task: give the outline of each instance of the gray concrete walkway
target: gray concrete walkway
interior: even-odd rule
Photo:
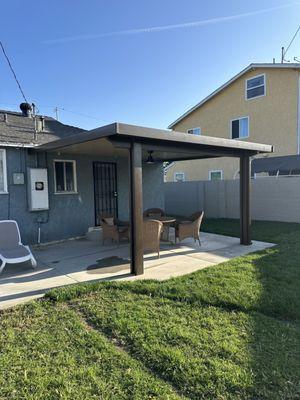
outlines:
[[[187,239],[179,245],[169,244],[161,244],[161,257],[159,259],[156,254],[145,254],[145,274],[139,277],[130,275],[129,256],[129,244],[102,246],[99,241],[83,239],[73,240],[32,249],[38,261],[38,268],[33,271],[29,265],[8,265],[0,277],[0,309],[9,307],[43,296],[46,291],[52,288],[82,282],[97,280],[110,280],[114,279],[123,280],[150,279],[162,280],[190,273],[228,260],[234,257],[240,256],[272,246],[273,244],[255,241],[251,246],[241,246],[237,238],[205,233],[201,233],[202,246],[200,247],[191,240]]]

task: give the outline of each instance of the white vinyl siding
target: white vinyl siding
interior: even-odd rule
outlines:
[[[7,174],[6,155],[6,150],[4,149],[0,149],[0,193],[7,193]]]
[[[247,79],[246,82],[246,89],[245,87],[246,93],[246,99],[249,100],[263,96],[265,96],[266,92],[265,78],[265,74],[263,74]]]

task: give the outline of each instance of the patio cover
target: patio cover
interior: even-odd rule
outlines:
[[[131,227],[131,271],[135,274],[143,274],[144,270],[143,263],[143,220],[142,187],[142,165],[150,150],[152,153],[153,159],[158,162],[200,159],[222,157],[234,157],[240,159],[240,238],[241,244],[251,245],[250,230],[251,219],[250,214],[250,157],[263,153],[269,153],[273,152],[273,146],[269,145],[216,137],[191,135],[183,132],[171,131],[118,123],[108,125],[39,146],[37,151],[57,151],[68,153],[97,154],[98,156],[107,155],[114,156],[129,155],[130,165],[130,207],[131,213],[130,217]]]

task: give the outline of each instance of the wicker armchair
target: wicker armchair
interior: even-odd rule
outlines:
[[[146,210],[145,210],[143,214],[144,218],[153,218],[153,219],[166,216],[165,211],[159,208],[151,208]]]
[[[143,244],[144,250],[155,251],[157,251],[158,255],[158,259],[160,256],[160,239],[163,227],[163,226],[162,222],[155,220],[147,220],[149,221],[144,221],[143,226]]]
[[[195,243],[197,239],[199,243],[199,245],[201,245],[200,236],[200,231],[201,223],[203,219],[204,213],[203,211],[194,213],[188,217],[188,220],[177,223],[175,227],[175,242],[179,241],[190,237],[195,239]]]
[[[114,241],[118,243],[123,239],[127,239],[129,241],[130,238],[129,225],[130,224],[120,221],[111,214],[105,213],[107,214],[102,214],[100,217],[100,224],[102,228],[102,235],[103,245],[105,241],[105,240],[109,238],[112,242]]]

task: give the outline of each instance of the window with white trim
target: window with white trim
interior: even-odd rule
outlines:
[[[0,193],[7,193],[7,174],[6,155],[6,150],[4,149],[0,149]]]
[[[174,182],[184,182],[185,180],[185,173],[183,172],[175,172],[174,175]]]
[[[248,100],[263,96],[265,96],[266,92],[265,87],[265,75],[263,74],[247,79],[246,82],[246,99]]]
[[[54,160],[54,171],[55,189],[55,193],[72,193],[77,192],[76,171],[76,162],[73,160]]]
[[[231,121],[231,138],[234,139],[246,138],[249,137],[249,117],[242,117],[232,120]]]
[[[188,134],[201,135],[201,128],[199,127],[195,127],[197,128],[192,128],[187,130],[187,132]]]
[[[221,170],[213,170],[209,171],[209,180],[212,181],[222,180],[223,178],[223,171]]]

